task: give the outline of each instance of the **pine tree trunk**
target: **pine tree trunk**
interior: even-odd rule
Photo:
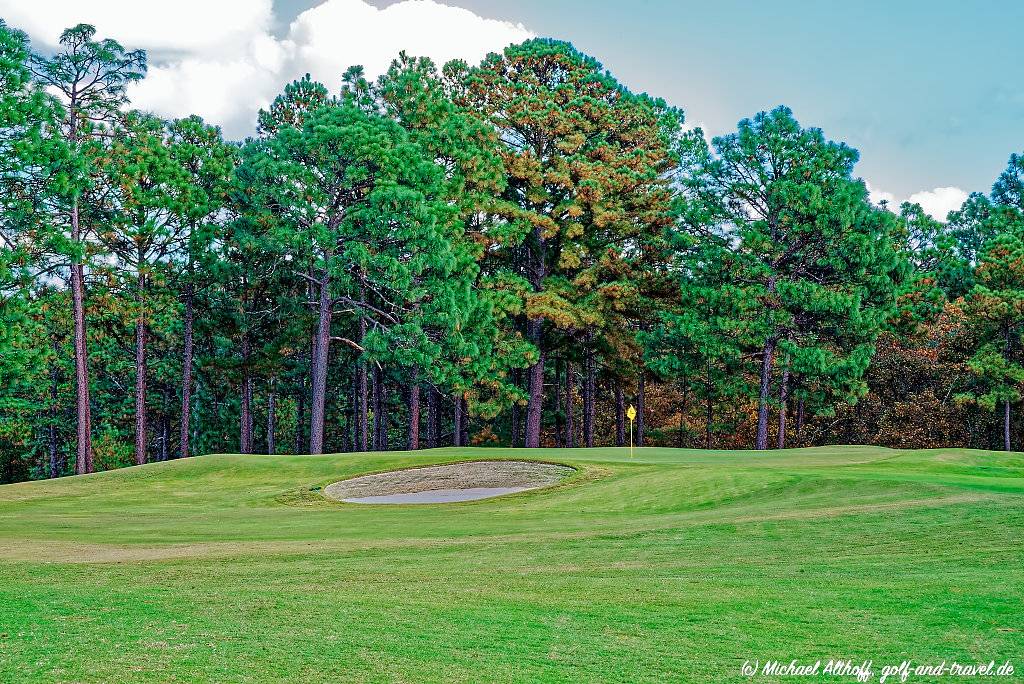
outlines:
[[[614,388],[615,402],[615,419],[616,425],[615,440],[616,446],[621,447],[625,446],[626,440],[625,415],[625,403],[624,394],[620,382],[616,379]]]
[[[145,277],[141,270],[141,260],[137,283],[136,303],[138,307],[136,323],[136,340],[135,359],[136,371],[135,394],[135,462],[137,466],[147,463],[147,409],[146,405],[147,385],[146,350]]]
[[[760,450],[767,449],[768,431],[769,396],[771,381],[773,357],[777,342],[774,337],[770,337],[766,340],[763,350],[763,355],[760,374],[760,385],[758,407],[758,420],[755,449]]]
[[[576,441],[574,411],[574,397],[575,381],[573,363],[566,361],[565,366],[565,444],[566,448],[576,448]]]
[[[359,438],[359,450],[363,452],[367,451],[369,422],[368,421],[368,383],[366,361],[361,358],[357,360],[357,395],[358,411],[357,430]],[[366,323],[364,318],[360,315],[359,324],[359,343],[362,344],[366,331]],[[365,292],[361,290],[361,300],[365,299]]]
[[[372,425],[372,451],[382,451],[381,434],[382,413],[381,398],[381,386],[380,369],[375,363],[372,367],[370,376],[373,420]]]
[[[76,458],[76,474],[93,473],[93,456],[91,440],[91,418],[87,343],[84,301],[85,294],[84,267],[82,263],[72,263],[70,271],[73,311],[74,361],[75,359],[77,431]],[[71,207],[72,241],[77,244],[81,244],[78,201],[76,197]]]
[[[589,343],[586,350],[585,365],[585,373],[583,389],[583,422],[584,444],[587,448],[592,448],[594,444],[594,427],[596,412],[596,363],[592,347]]]
[[[59,368],[57,364],[57,356],[59,352],[59,344],[55,338],[52,343],[54,355],[50,362],[50,405],[48,409],[49,422],[47,428],[47,448],[49,464],[49,478],[55,478],[60,476],[61,470],[58,458],[57,422],[59,395]]]
[[[163,411],[161,419],[161,435],[160,440],[161,444],[160,451],[160,460],[165,461],[169,460],[170,454],[169,445],[170,425],[170,415],[169,410],[171,398],[169,388],[165,387],[163,393]]]
[[[408,418],[407,449],[411,451],[419,449],[420,415],[420,387],[413,375],[413,380],[408,389]]]
[[[803,397],[798,400],[796,422],[796,437],[798,445],[802,445],[802,431],[804,426],[805,414],[805,401]]]
[[[267,453],[273,456],[276,452],[276,380],[272,378],[269,384],[267,403]]]
[[[1011,440],[1010,436],[1011,432],[1010,428],[1011,420],[1011,408],[1009,400],[1004,400],[1004,416],[1003,427],[1004,449],[1006,451],[1011,451]]]
[[[637,447],[643,446],[645,433],[645,370],[641,367],[638,380],[637,405],[636,434],[635,442]]]
[[[320,274],[318,305],[318,321],[312,356],[312,386],[310,434],[310,454],[323,454],[326,398],[327,372],[328,368],[332,303],[330,299],[330,275],[325,268]],[[325,256],[330,259],[330,252]]]
[[[180,424],[180,456],[184,458],[190,456],[190,446],[192,406],[191,400],[192,394],[192,382],[194,346],[194,316],[193,287],[192,282],[187,282],[185,291],[183,356],[182,361],[182,404]]]
[[[564,365],[560,357],[556,356],[553,363],[554,369],[552,392],[555,399],[554,432],[554,436],[555,448],[563,448],[566,442],[565,421],[565,415],[562,384],[563,371]]]
[[[469,433],[470,416],[468,409],[468,403],[464,395],[461,399],[462,413],[462,429],[461,442],[463,446],[470,446]]]
[[[543,319],[529,319],[527,326],[529,339],[537,348],[539,355],[538,361],[528,369],[529,395],[529,401],[527,409],[525,444],[525,448],[538,448],[540,444],[540,437],[544,387],[544,354],[542,346],[543,341],[542,337]]]
[[[454,397],[454,410],[453,433],[453,446],[458,447],[463,446],[462,441],[463,428],[462,423],[464,419],[463,412],[462,398],[457,393]]]
[[[712,367],[710,358],[709,356],[706,365],[705,389],[706,393],[705,402],[706,417],[705,438],[705,449],[711,449],[713,428],[713,388]]]
[[[242,358],[242,382],[240,424],[240,454],[252,454],[252,434],[253,430],[252,407],[252,401],[253,393],[251,371],[250,366],[251,344],[248,332],[244,332],[242,338],[241,346]]]
[[[427,409],[428,413],[427,422],[427,448],[432,449],[437,448],[439,437],[440,418],[439,413],[439,392],[433,385],[429,385],[427,391]]]
[[[299,390],[296,400],[296,416],[293,453],[297,454],[301,454],[305,452],[303,447],[305,443],[304,439],[306,399],[306,378],[304,374],[299,378],[300,385]]]
[[[785,449],[786,428],[789,388],[790,371],[788,366],[783,370],[783,374],[780,389],[780,402],[777,444],[778,449]]]

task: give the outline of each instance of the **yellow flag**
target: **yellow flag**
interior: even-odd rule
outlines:
[[[627,408],[626,414],[630,421],[633,421],[636,417],[637,413],[635,408],[632,404]]]

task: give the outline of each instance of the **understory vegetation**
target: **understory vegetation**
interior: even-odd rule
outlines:
[[[636,444],[709,448],[757,448],[855,443],[908,447],[954,446],[1012,449],[1018,442],[1024,373],[1024,157],[1014,154],[988,194],[978,193],[940,222],[915,205],[875,206],[855,169],[859,153],[778,107],[739,122],[736,131],[707,141],[674,104],[626,89],[597,61],[565,42],[535,38],[474,63],[445,64],[403,54],[375,81],[354,65],[337,93],[306,76],[293,82],[260,114],[255,135],[243,141],[225,141],[219,129],[194,116],[169,122],[132,108],[125,93],[146,73],[146,57],[81,25],[66,30],[55,54],[35,54],[23,33],[0,23],[0,482],[53,477],[215,452],[312,454],[474,445],[549,447],[624,445],[628,438],[626,407],[637,406]]]

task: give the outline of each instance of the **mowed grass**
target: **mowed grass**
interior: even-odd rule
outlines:
[[[761,453],[645,449],[552,450],[462,449],[323,456],[209,456],[75,478],[0,487],[0,682],[297,682],[744,681],[739,668],[746,659],[873,659],[876,663],[1010,660],[1024,673],[1024,456],[959,450],[899,451],[861,447],[834,447]],[[364,506],[326,501],[319,488],[348,476],[400,467],[483,458],[524,458],[573,464],[578,473],[554,488],[468,503],[419,506]]]

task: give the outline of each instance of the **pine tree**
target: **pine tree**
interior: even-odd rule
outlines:
[[[555,332],[581,340],[598,336],[609,324],[604,315],[623,289],[633,289],[639,257],[659,244],[669,222],[671,194],[666,176],[675,165],[674,140],[681,130],[682,114],[659,100],[631,93],[609,75],[597,61],[563,42],[537,38],[488,56],[478,68],[462,69],[453,64],[447,71],[461,84],[456,100],[476,110],[498,131],[506,176],[503,203],[493,209],[504,219],[496,227],[493,243],[501,247],[489,256],[514,265],[518,291],[522,297],[527,339],[537,348],[538,358],[528,371],[529,397],[526,420],[526,447],[540,446],[545,360],[554,350]]]
[[[63,109],[62,122],[56,130],[69,149],[69,159],[65,166],[63,194],[67,210],[67,222],[63,227],[62,239],[52,241],[62,246],[69,263],[69,277],[72,294],[77,411],[77,474],[93,471],[92,458],[88,360],[85,313],[85,274],[88,226],[82,224],[83,202],[87,202],[95,174],[95,163],[101,136],[120,115],[120,110],[127,102],[126,91],[128,85],[141,79],[146,71],[145,51],[127,51],[113,39],[94,40],[95,28],[83,23],[62,32],[59,51],[51,57],[32,56],[32,69],[36,80],[51,91],[58,93]]]

